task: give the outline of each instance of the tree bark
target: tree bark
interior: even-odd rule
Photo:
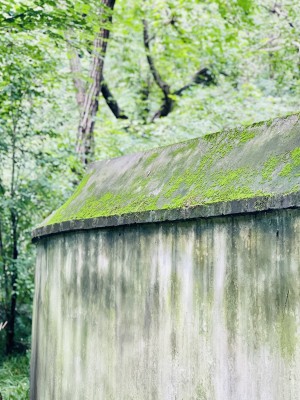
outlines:
[[[14,346],[15,330],[16,306],[17,300],[17,292],[16,294],[17,286],[17,268],[16,263],[18,256],[18,248],[17,243],[18,245],[17,228],[17,218],[16,214],[13,209],[11,213],[12,235],[12,241],[13,239],[12,248],[12,261],[11,284],[11,290],[12,290],[10,298],[10,306],[7,331],[6,353],[11,354],[13,350]]]
[[[85,96],[85,86],[83,81],[80,76],[81,72],[81,65],[79,56],[77,51],[69,44],[68,49],[69,47],[70,57],[70,67],[72,74],[72,78],[74,87],[76,91],[76,100],[81,114],[81,112],[84,104]]]
[[[113,96],[108,86],[103,77],[102,76],[101,87],[101,92],[108,106],[114,115],[117,119],[128,119],[128,118],[121,108],[119,106],[116,100]]]
[[[11,290],[10,297],[10,306],[8,312],[8,319],[6,341],[6,353],[11,354],[14,348],[15,326],[17,295],[16,291],[17,289],[17,278],[18,276],[16,263],[18,258],[18,243],[17,220],[17,213],[14,206],[15,190],[15,180],[16,158],[16,126],[14,123],[14,127],[12,135],[12,170],[11,181],[10,196],[12,203],[10,215],[11,219],[11,230],[12,240],[11,261],[12,265],[11,272],[11,279],[10,286]]]
[[[102,80],[104,63],[110,31],[106,28],[101,27],[93,42],[93,56],[90,74],[90,84],[85,93],[80,120],[78,128],[76,150],[83,164],[87,164],[92,158],[94,150],[94,129],[95,119],[99,106],[98,98],[101,90],[101,84]],[[115,0],[102,0],[101,3],[103,7],[100,12],[100,22],[101,26],[112,22],[112,11],[115,4]]]
[[[8,278],[6,268],[6,259],[4,249],[2,227],[2,222],[0,218],[0,261],[2,264],[2,270],[4,281],[4,289],[3,287],[4,293],[3,308],[5,319],[6,322],[8,320],[8,316],[7,301],[9,297],[9,289]]]
[[[151,54],[150,49],[150,39],[148,23],[146,20],[143,20],[143,36],[144,44],[146,52],[146,56],[150,70],[154,80],[159,88],[160,88],[163,94],[163,100],[162,105],[158,111],[156,112],[151,121],[153,121],[157,118],[163,117],[168,115],[172,111],[174,102],[170,96],[171,92],[170,91],[170,87],[162,78],[158,70],[155,65],[154,60]]]

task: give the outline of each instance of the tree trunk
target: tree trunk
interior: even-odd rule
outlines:
[[[18,274],[16,262],[18,258],[18,242],[17,219],[17,213],[14,205],[15,195],[16,152],[16,123],[12,133],[12,170],[11,181],[10,196],[12,204],[11,209],[10,215],[11,219],[11,235],[12,239],[11,256],[11,261],[12,265],[11,269],[10,296],[10,300],[9,298],[10,305],[7,310],[8,318],[6,341],[6,353],[11,354],[14,348],[15,326],[17,295],[16,291],[17,289],[17,280]]]
[[[78,129],[76,150],[82,162],[86,164],[91,160],[94,150],[94,130],[95,118],[99,106],[98,99],[101,89],[101,84],[105,57],[110,31],[106,28],[101,28],[94,41],[93,46],[93,57],[90,75],[90,79],[91,83],[86,92],[81,112],[80,122]],[[100,22],[102,26],[112,21],[112,11],[116,0],[102,0],[101,3],[103,7],[101,11]]]
[[[6,322],[8,319],[8,312],[7,303],[9,296],[9,286],[7,273],[6,268],[6,261],[4,251],[3,239],[2,228],[2,222],[0,218],[0,261],[2,264],[2,270],[4,282],[4,286],[3,291],[4,289],[3,300],[3,313],[4,315],[1,314],[2,319],[4,317]],[[0,321],[0,323],[3,322],[5,321]]]
[[[12,290],[10,298],[10,308],[7,328],[7,332],[6,353],[11,354],[13,350],[14,346],[15,328],[16,306],[17,300],[17,292],[16,294],[17,286],[17,269],[16,262],[18,257],[17,236],[17,219],[16,214],[13,209],[11,213],[12,233],[12,237],[13,241],[12,246],[12,263],[11,288]]]

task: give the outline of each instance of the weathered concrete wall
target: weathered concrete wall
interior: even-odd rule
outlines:
[[[174,223],[146,224],[60,234],[39,240],[36,274],[36,293],[34,314],[31,389],[31,400],[151,400],[298,400],[300,391],[300,210],[293,209],[231,217],[200,219]]]

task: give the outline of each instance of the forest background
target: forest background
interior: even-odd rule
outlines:
[[[4,399],[28,399],[28,365],[30,357],[31,322],[34,283],[35,249],[31,242],[31,230],[69,197],[81,178],[87,163],[185,140],[217,131],[300,111],[300,5],[298,0],[188,0],[23,0],[0,0],[0,392]]]

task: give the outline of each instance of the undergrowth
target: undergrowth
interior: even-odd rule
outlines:
[[[5,400],[29,400],[29,363],[30,357],[28,353],[27,355],[23,356],[17,356],[5,359],[0,364],[0,392],[1,394],[0,399]]]

